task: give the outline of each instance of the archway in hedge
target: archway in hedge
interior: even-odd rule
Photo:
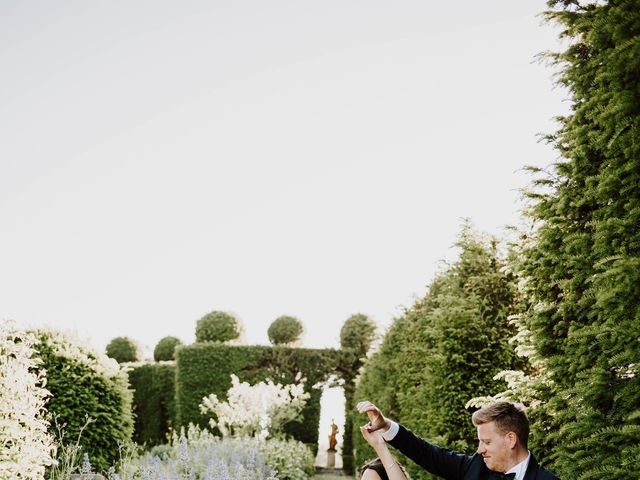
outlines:
[[[320,404],[320,415],[318,445],[318,451],[316,457],[315,466],[324,468],[331,467],[328,463],[328,456],[329,440],[332,422],[336,424],[338,429],[336,437],[337,443],[334,463],[333,468],[339,469],[343,469],[343,461],[342,454],[344,446],[345,414],[345,402],[344,389],[339,386],[332,386],[323,388]]]

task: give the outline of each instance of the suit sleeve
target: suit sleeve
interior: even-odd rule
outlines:
[[[470,465],[472,457],[450,450],[439,447],[428,442],[418,437],[409,430],[401,425],[399,425],[399,430],[396,436],[388,442],[411,460],[431,473],[449,480],[462,480]]]

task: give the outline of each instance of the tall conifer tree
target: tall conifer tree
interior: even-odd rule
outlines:
[[[639,479],[640,472],[640,303],[640,0],[592,1],[549,1],[548,19],[562,26],[569,42],[566,51],[549,55],[561,68],[559,82],[571,93],[572,113],[560,119],[560,129],[548,138],[562,155],[552,172],[536,182],[545,188],[536,194],[530,214],[540,224],[533,246],[526,251],[523,269],[533,304],[524,322],[531,331],[538,354],[545,358],[551,386],[539,396],[548,398],[548,402],[535,413],[534,448],[546,453],[550,468],[562,478],[589,479]]]
[[[516,332],[507,319],[514,311],[516,299],[515,278],[505,270],[496,242],[474,233],[469,225],[465,225],[457,245],[460,250],[459,258],[433,280],[426,296],[418,301],[400,318],[395,321],[385,336],[379,350],[365,366],[356,393],[356,401],[368,399],[379,405],[384,413],[429,440],[441,446],[471,453],[475,451],[477,444],[477,434],[470,420],[470,411],[464,407],[471,397],[491,394],[500,384],[492,378],[501,370],[523,367],[522,359],[517,358],[509,340]],[[407,467],[413,479],[420,480],[435,478],[409,461]],[[369,456],[361,438],[356,443],[358,462]]]

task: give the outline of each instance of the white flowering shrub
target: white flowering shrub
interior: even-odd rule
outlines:
[[[45,406],[49,393],[44,387],[45,383],[44,372],[40,367],[40,363],[33,355],[33,346],[35,339],[27,333],[18,331],[8,322],[1,322],[0,327],[0,478],[22,480],[44,478],[45,467],[52,464],[55,451],[53,439],[47,432],[49,425],[45,418],[46,412]]]
[[[231,374],[232,386],[227,393],[228,400],[224,402],[220,401],[215,394],[204,397],[199,410],[204,414],[212,414],[216,417],[210,420],[210,425],[219,429],[224,436],[231,435],[241,435],[266,437],[280,434],[284,425],[290,421],[298,419],[307,399],[311,396],[304,391],[304,382],[286,385],[276,384],[271,380],[251,385],[246,382],[240,382],[237,376]]]

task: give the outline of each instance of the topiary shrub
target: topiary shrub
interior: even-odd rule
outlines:
[[[160,340],[154,349],[154,361],[167,361],[175,359],[175,348],[183,343],[177,337],[171,336],[166,336]]]
[[[66,336],[59,332],[40,330],[33,332],[38,342],[33,345],[37,356],[42,361],[41,366],[46,371],[47,389],[52,393],[46,405],[48,411],[64,431],[63,443],[75,443],[78,438],[83,452],[87,454],[96,471],[106,474],[107,468],[119,461],[119,445],[130,441],[133,433],[132,399],[126,372],[113,360],[93,350],[79,341]],[[89,424],[83,429],[88,420]]]
[[[343,325],[340,332],[340,338],[341,348],[345,350],[351,350],[357,352],[362,355],[365,355],[373,343],[376,331],[376,324],[367,316],[363,314],[354,314],[347,319]]]
[[[196,329],[196,342],[205,342],[209,341],[218,342],[227,342],[233,340],[239,339],[242,333],[242,329],[239,320],[234,316],[228,313],[220,311],[212,311],[204,316],[197,322]]]
[[[304,331],[303,323],[297,318],[290,316],[281,316],[272,322],[267,332],[270,342],[274,345],[291,345],[297,343]]]
[[[140,347],[135,341],[127,337],[117,337],[112,339],[106,347],[106,355],[114,359],[119,363],[139,361],[141,358]]]

